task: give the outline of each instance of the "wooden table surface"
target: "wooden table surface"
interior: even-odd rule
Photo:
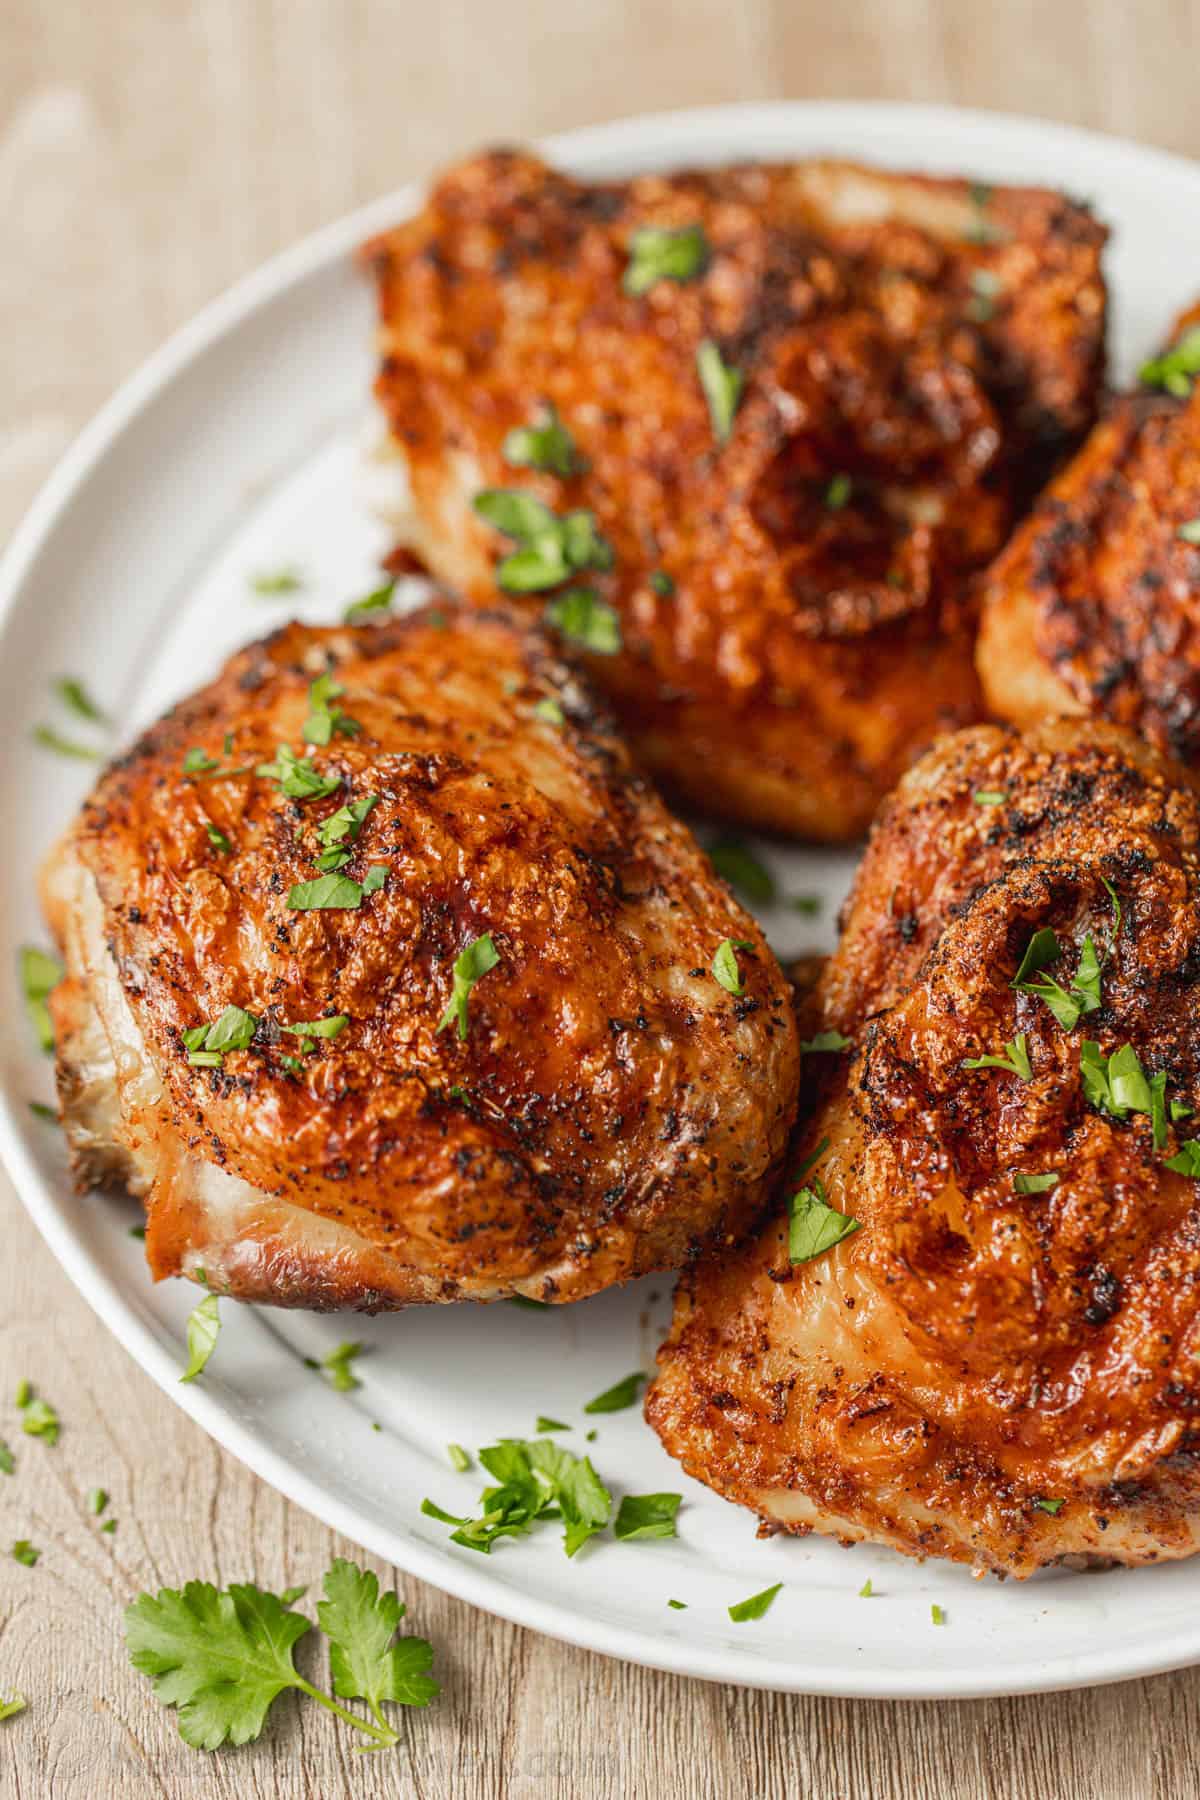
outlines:
[[[867,0],[855,5],[782,0],[398,0],[0,0],[0,539],[87,416],[163,337],[233,279],[313,227],[473,146],[646,110],[761,97],[881,97],[947,101],[1053,116],[1200,155],[1200,8],[1179,0],[1008,0]],[[1197,1792],[1193,1757],[1200,1671],[1068,1696],[958,1704],[851,1703],[740,1691],[649,1673],[535,1637],[399,1575],[413,1625],[434,1641],[445,1695],[433,1709],[405,1716],[402,1749],[358,1758],[335,1720],[284,1700],[257,1746],[212,1757],[187,1750],[122,1651],[119,1611],[136,1590],[198,1576],[278,1585],[317,1579],[333,1553],[356,1553],[214,1446],[132,1363],[67,1283],[0,1175],[0,1433],[21,1445],[19,1476],[2,1484],[5,1538],[32,1537],[44,1553],[32,1571],[0,1555],[0,1688],[20,1687],[30,1710],[0,1727],[0,1794],[86,1800],[135,1796],[571,1796],[884,1796],[1165,1797]],[[56,1450],[20,1438],[10,1397],[20,1375],[33,1375],[66,1420]],[[81,1498],[97,1482],[111,1490],[117,1534],[100,1538]]]

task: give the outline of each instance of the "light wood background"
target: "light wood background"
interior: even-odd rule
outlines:
[[[948,101],[1056,116],[1200,155],[1200,9],[1180,0],[766,0],[74,0],[0,0],[0,539],[85,418],[163,337],[233,279],[313,227],[484,140],[517,138],[642,110],[757,97],[872,96]],[[332,1553],[354,1550],[221,1453],[138,1371],[67,1284],[0,1175],[0,1432],[21,1447],[19,1477],[0,1483],[0,1544],[29,1535],[44,1551],[34,1571],[0,1557],[0,1686],[26,1692],[30,1711],[0,1728],[0,1795],[87,1800],[139,1797],[530,1796],[792,1796],[809,1800],[1011,1796],[1016,1800],[1114,1800],[1194,1794],[1200,1671],[1078,1695],[972,1704],[853,1704],[738,1691],[648,1673],[537,1638],[399,1576],[412,1623],[435,1642],[444,1700],[406,1719],[403,1750],[358,1758],[335,1720],[284,1701],[258,1746],[210,1758],[187,1750],[122,1653],[119,1610],[136,1589],[201,1576],[279,1584],[318,1579]],[[56,1451],[19,1438],[10,1394],[22,1374],[33,1375],[66,1420]],[[96,1482],[111,1490],[116,1537],[99,1538],[81,1497]]]

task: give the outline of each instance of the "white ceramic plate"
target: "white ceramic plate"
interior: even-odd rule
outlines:
[[[30,1212],[71,1278],[139,1363],[207,1430],[277,1488],[378,1555],[490,1611],[591,1648],[686,1674],[780,1689],[866,1696],[962,1696],[1042,1690],[1145,1674],[1200,1659],[1200,1563],[1089,1575],[1055,1572],[1023,1585],[975,1581],[963,1570],[819,1540],[757,1542],[753,1519],[682,1476],[634,1411],[584,1420],[581,1404],[630,1370],[649,1367],[670,1306],[667,1277],[540,1316],[510,1307],[423,1309],[373,1321],[321,1319],[227,1305],[220,1344],[201,1383],[178,1385],[191,1287],[151,1284],[129,1226],[137,1213],[117,1200],[72,1195],[58,1132],[30,1115],[28,1099],[51,1097],[48,1065],[31,1050],[15,976],[17,945],[42,940],[31,871],[84,792],[92,772],[34,747],[30,727],[55,717],[49,683],[60,673],[80,674],[129,734],[210,674],[229,651],[295,612],[321,622],[373,585],[385,535],[364,510],[357,467],[371,368],[372,300],[350,257],[359,240],[411,209],[419,196],[405,191],[326,231],[251,277],[174,339],[111,402],[56,471],[9,550],[0,577],[0,842],[0,1149]],[[546,154],[585,176],[614,176],[649,167],[831,152],[902,168],[965,172],[996,182],[1052,182],[1090,199],[1116,232],[1107,265],[1116,296],[1115,362],[1123,377],[1200,287],[1200,166],[1055,125],[945,110],[854,103],[725,108],[614,124],[551,141]],[[581,1449],[584,1424],[599,1428],[590,1453],[615,1493],[683,1489],[678,1541],[595,1545],[568,1563],[553,1526],[484,1557],[449,1544],[446,1529],[417,1511],[426,1493],[452,1511],[471,1510],[481,1481],[450,1470],[443,1446],[531,1433],[538,1412],[574,1423],[560,1441]],[[851,859],[818,852],[776,857],[786,887],[841,896]],[[302,1364],[350,1334],[366,1342],[361,1389],[342,1397]],[[249,575],[294,563],[308,578],[298,604],[254,598]],[[818,927],[783,912],[767,922],[781,951],[830,943],[832,905]],[[779,1580],[785,1586],[765,1619],[733,1626],[727,1606]],[[857,1597],[869,1576],[877,1599]]]

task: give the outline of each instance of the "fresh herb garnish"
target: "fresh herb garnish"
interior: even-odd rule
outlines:
[[[24,1696],[18,1693],[14,1693],[13,1698],[6,1700],[0,1699],[0,1721],[4,1721],[24,1711],[28,1704]]]
[[[301,1039],[299,1048],[302,1055],[308,1055],[315,1047],[314,1040],[318,1038],[329,1040],[335,1039],[349,1022],[349,1015],[338,1014],[312,1021],[302,1021],[281,1025],[280,1029]]]
[[[1016,990],[1041,998],[1064,1030],[1073,1030],[1081,1016],[1099,1009],[1102,1003],[1101,988],[1102,965],[1091,934],[1084,937],[1078,968],[1068,991],[1052,977],[1039,972],[1061,955],[1061,947],[1052,928],[1042,928],[1031,938],[1011,986]]]
[[[687,1604],[671,1597],[667,1602],[668,1607],[675,1610],[687,1610]]]
[[[52,1447],[58,1444],[61,1427],[60,1418],[55,1408],[48,1402],[36,1396],[31,1386],[26,1380],[18,1386],[16,1403],[22,1414],[22,1429],[25,1434],[40,1438]]]
[[[860,1228],[859,1221],[829,1206],[823,1184],[819,1178],[795,1194],[788,1201],[789,1232],[788,1237],[789,1259],[793,1265],[803,1264],[820,1256]]]
[[[869,1577],[865,1582],[863,1586],[858,1592],[858,1597],[862,1597],[867,1598],[874,1597],[872,1581]]]
[[[967,316],[979,324],[989,322],[994,316],[997,301],[1003,289],[1002,281],[994,271],[980,268],[972,271],[970,277],[971,297],[967,305]]]
[[[824,505],[828,511],[841,511],[852,497],[853,485],[851,477],[842,471],[832,477],[824,493]]]
[[[793,1180],[798,1184],[802,1182],[804,1177],[817,1163],[829,1147],[830,1141],[829,1136],[824,1136],[818,1143],[814,1150],[805,1157],[793,1176]]]
[[[230,854],[233,849],[232,842],[222,830],[210,821],[205,826],[206,834],[211,845],[221,854]]]
[[[1193,1179],[1200,1179],[1200,1140],[1189,1140],[1182,1143],[1174,1156],[1165,1159],[1163,1167]]]
[[[703,274],[709,260],[709,246],[702,226],[697,223],[680,228],[640,227],[632,233],[629,242],[629,258],[622,284],[626,293],[635,297],[643,295],[661,279],[683,284]]]
[[[532,709],[533,716],[543,722],[555,728],[561,728],[565,722],[565,716],[561,706],[557,700],[550,696],[546,696],[539,700]]]
[[[641,1387],[648,1379],[644,1373],[636,1372],[619,1381],[584,1405],[583,1412],[590,1415],[609,1413],[627,1409],[636,1405]]]
[[[937,1603],[931,1604],[931,1621],[936,1626],[940,1626],[946,1624],[946,1615],[944,1609]]]
[[[210,1293],[205,1295],[189,1315],[187,1326],[188,1364],[185,1372],[180,1378],[181,1383],[189,1383],[195,1380],[204,1369],[216,1345],[220,1327],[217,1294]]]
[[[1058,1172],[1049,1171],[1042,1173],[1028,1173],[1018,1172],[1013,1174],[1013,1183],[1014,1191],[1019,1194],[1034,1194],[1050,1191],[1058,1185],[1061,1178]]]
[[[668,1538],[676,1536],[676,1515],[682,1500],[682,1495],[673,1493],[656,1493],[639,1496],[627,1495],[621,1499],[614,1525],[614,1535],[617,1540],[627,1541],[635,1539]]]
[[[570,435],[562,423],[553,405],[548,403],[531,425],[511,429],[502,442],[502,456],[511,466],[531,468],[567,479],[579,472],[582,465]]]
[[[1139,372],[1139,380],[1146,386],[1160,388],[1179,398],[1186,398],[1191,390],[1192,378],[1200,372],[1200,327],[1193,327],[1163,354],[1144,363]]]
[[[731,433],[734,419],[742,394],[744,378],[740,371],[724,362],[718,345],[713,340],[705,340],[698,348],[696,358],[697,371],[708,407],[713,433],[719,445],[727,442]]]
[[[499,1485],[485,1489],[480,1500],[480,1515],[473,1520],[449,1513],[426,1498],[421,1505],[422,1514],[454,1526],[450,1541],[486,1554],[500,1537],[526,1534],[538,1519],[562,1519],[564,1551],[571,1558],[588,1539],[606,1527],[611,1516],[611,1497],[587,1457],[579,1458],[547,1437],[531,1440],[505,1439],[478,1452],[478,1460]]]
[[[91,697],[82,682],[76,678],[62,677],[55,682],[54,687],[56,693],[65,706],[81,718],[93,723],[104,725],[109,723],[107,716]]]
[[[53,1106],[37,1101],[28,1102],[30,1112],[39,1119],[49,1123],[57,1124],[61,1123],[58,1111]]]
[[[194,1067],[221,1068],[224,1052],[250,1048],[258,1025],[256,1016],[239,1007],[232,1005],[227,1007],[216,1021],[191,1028],[181,1033],[182,1042],[189,1052],[188,1061]]]
[[[288,895],[288,907],[294,910],[345,910],[356,909],[360,906],[365,890],[363,885],[339,873],[330,872],[292,886]]]
[[[18,1539],[13,1544],[11,1554],[13,1559],[24,1566],[31,1567],[37,1563],[41,1552],[27,1539]]]
[[[670,597],[676,592],[676,585],[673,579],[666,571],[659,569],[651,572],[648,578],[649,585],[653,592],[662,597]]]
[[[613,607],[599,598],[591,589],[571,588],[549,600],[545,609],[546,622],[561,633],[566,639],[595,654],[609,655],[618,653],[622,646],[622,635],[619,617]]]
[[[471,1466],[471,1459],[465,1449],[459,1444],[452,1442],[447,1444],[446,1449],[448,1459],[454,1469],[460,1473],[468,1471]]]
[[[1004,1045],[1005,1055],[1001,1057],[986,1055],[978,1058],[964,1060],[963,1069],[974,1070],[988,1068],[995,1068],[1014,1073],[1022,1080],[1027,1082],[1032,1079],[1032,1070],[1025,1033],[1021,1033]]]
[[[357,735],[361,730],[360,724],[345,713],[335,702],[345,691],[330,673],[318,677],[309,688],[309,712],[302,729],[304,742],[327,747],[335,733],[348,736]]]
[[[1118,1119],[1125,1119],[1130,1112],[1152,1114],[1155,1105],[1152,1087],[1132,1046],[1127,1043],[1106,1059],[1096,1041],[1083,1040],[1080,1053],[1080,1072],[1086,1098],[1092,1105]]]
[[[1052,1516],[1057,1516],[1065,1504],[1065,1499],[1061,1498],[1054,1499],[1040,1499],[1033,1502],[1034,1507]]]
[[[496,567],[497,584],[508,593],[540,592],[558,586],[575,572],[586,569],[607,570],[613,566],[613,551],[598,529],[593,514],[578,510],[559,518],[534,497],[521,490],[487,489],[474,496],[473,510],[489,524],[518,545]]]
[[[1001,790],[987,790],[981,789],[974,792],[973,799],[976,804],[987,807],[997,806],[1005,803],[1008,797],[1006,792]]]
[[[745,898],[760,905],[773,905],[777,898],[777,886],[771,873],[758,857],[740,839],[726,838],[707,845],[706,853],[715,871]]]
[[[477,982],[499,963],[500,959],[489,934],[484,934],[472,942],[456,957],[452,971],[452,996],[437,1027],[438,1034],[453,1024],[457,1024],[457,1033],[460,1040],[465,1040],[468,1034],[468,1008],[470,995]]]
[[[102,761],[102,752],[65,737],[55,729],[44,724],[38,724],[32,731],[33,740],[41,746],[58,754],[80,760],[95,761]]]
[[[737,950],[753,951],[755,947],[752,941],[725,938],[719,945],[712,960],[711,971],[720,986],[735,997],[741,997],[745,991],[736,954]]]
[[[341,784],[341,777],[337,775],[322,776],[309,759],[298,758],[287,745],[279,745],[275,761],[256,765],[256,775],[275,781],[285,797],[302,801],[326,797],[336,791]]]
[[[731,1621],[738,1623],[756,1620],[762,1617],[770,1608],[783,1584],[779,1582],[757,1594],[728,1607],[728,1615]]]
[[[349,853],[344,846],[357,841],[367,817],[379,801],[378,794],[371,793],[352,801],[341,807],[318,825],[317,836],[323,847],[322,853],[316,858],[317,867],[324,871],[334,871],[349,861]]]
[[[389,610],[393,601],[396,585],[395,580],[390,580],[362,598],[349,604],[345,609],[343,615],[343,622],[352,625],[377,613]]]
[[[566,1423],[544,1415],[538,1415],[535,1425],[536,1432],[541,1434],[572,1429],[572,1427]]]
[[[125,1614],[125,1637],[133,1666],[153,1681],[157,1698],[178,1710],[179,1735],[192,1747],[207,1750],[254,1741],[261,1733],[272,1703],[284,1689],[295,1688],[365,1734],[376,1748],[398,1744],[400,1734],[382,1717],[383,1702],[425,1706],[439,1691],[429,1673],[433,1651],[424,1639],[394,1639],[405,1609],[392,1593],[380,1594],[376,1576],[338,1558],[324,1577],[324,1599],[317,1607],[321,1627],[329,1639],[333,1692],[342,1699],[365,1699],[373,1718],[355,1714],[300,1675],[292,1662],[295,1643],[313,1628],[309,1620],[292,1610],[288,1599],[243,1583],[220,1592],[209,1582],[191,1581],[182,1589],[140,1594]]]
[[[6,1441],[0,1439],[0,1472],[11,1477],[14,1473],[16,1465],[14,1455]]]
[[[54,1050],[54,1033],[49,1010],[46,1004],[49,995],[62,980],[65,972],[61,963],[53,956],[35,947],[25,946],[19,951],[19,975],[28,1018],[36,1036],[40,1048],[48,1054]]]
[[[836,1030],[823,1030],[806,1040],[802,1040],[799,1046],[802,1054],[825,1053],[839,1053],[853,1048],[853,1040]]]
[[[250,578],[250,585],[253,591],[261,597],[276,597],[300,591],[306,585],[298,570],[291,566],[272,571],[264,571],[253,574]]]
[[[97,1487],[90,1490],[86,1497],[86,1505],[89,1512],[94,1516],[98,1516],[104,1512],[109,1502],[109,1496],[103,1488]]]
[[[1200,545],[1200,516],[1185,522],[1178,527],[1175,534],[1176,538],[1190,545]]]
[[[363,1352],[364,1346],[357,1341],[343,1341],[321,1360],[320,1367],[328,1376],[334,1390],[343,1393],[353,1391],[362,1385],[353,1372],[352,1363]]]

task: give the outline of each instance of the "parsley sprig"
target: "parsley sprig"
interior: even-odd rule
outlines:
[[[564,1553],[572,1558],[585,1543],[610,1523],[612,1498],[587,1457],[580,1458],[546,1437],[529,1440],[505,1439],[478,1451],[478,1460],[498,1484],[482,1491],[479,1516],[473,1518],[451,1514],[426,1498],[420,1508],[424,1515],[454,1526],[451,1541],[488,1555],[499,1537],[526,1535],[538,1520],[562,1520]]]
[[[343,1559],[335,1559],[325,1576],[317,1620],[329,1643],[332,1694],[324,1692],[298,1673],[293,1662],[295,1644],[313,1628],[310,1620],[291,1609],[288,1598],[243,1582],[220,1591],[210,1582],[191,1581],[182,1589],[140,1593],[125,1613],[125,1638],[133,1666],[153,1681],[156,1698],[176,1709],[180,1737],[195,1749],[214,1750],[226,1743],[239,1745],[259,1738],[274,1700],[288,1688],[298,1690],[370,1739],[370,1748],[394,1747],[401,1735],[382,1713],[385,1703],[426,1706],[440,1690],[431,1675],[432,1649],[423,1638],[396,1638],[406,1607],[390,1592],[380,1593],[376,1576]],[[370,1718],[340,1704],[339,1700],[365,1700]]]
[[[632,233],[629,243],[629,260],[622,282],[625,292],[634,297],[642,296],[660,280],[670,280],[681,284],[691,281],[703,273],[710,259],[710,248],[702,225],[695,223],[680,228],[640,227]]]
[[[514,428],[507,433],[502,446],[503,459],[514,467],[528,467],[567,479],[580,472],[583,465],[571,437],[552,404],[547,403],[530,425]]]

